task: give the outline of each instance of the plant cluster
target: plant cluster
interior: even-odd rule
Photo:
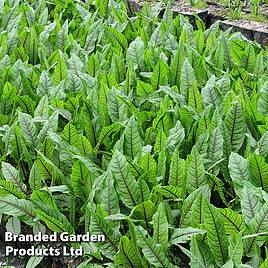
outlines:
[[[25,228],[34,234],[40,232],[56,232],[104,234],[107,241],[95,243],[81,243],[85,252],[78,267],[121,267],[125,268],[158,267],[166,268],[177,267],[207,268],[212,267],[267,267],[268,206],[268,54],[257,44],[249,41],[240,34],[220,31],[218,22],[206,30],[201,20],[196,20],[196,31],[183,16],[174,17],[168,6],[161,20],[157,19],[161,7],[145,5],[140,14],[130,17],[124,1],[103,0],[81,2],[69,0],[33,1],[6,0],[0,2],[0,89],[0,148],[1,156],[0,207],[1,223],[7,230],[18,234]],[[42,260],[41,256],[30,258],[27,267],[35,268]],[[78,242],[71,246],[81,246]]]
[[[222,3],[227,6],[228,6],[230,14],[233,19],[241,19],[243,13],[242,12],[243,7],[250,7],[252,16],[256,19],[258,19],[260,15],[260,7],[263,3],[264,5],[264,1],[258,0],[248,0],[244,1],[238,0],[227,0],[227,2],[226,4],[226,0],[222,0]],[[268,3],[267,1],[266,5]]]

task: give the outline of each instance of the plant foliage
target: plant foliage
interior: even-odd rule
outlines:
[[[140,14],[132,14],[124,1],[71,1],[46,0],[29,1],[8,0],[0,2],[0,142],[1,164],[0,187],[0,220],[6,229],[19,233],[26,229],[30,232],[58,232],[104,234],[107,241],[94,244],[81,243],[85,255],[77,261],[80,267],[163,267],[267,267],[268,215],[268,55],[259,45],[244,38],[241,34],[220,31],[218,21],[206,30],[198,19],[196,29],[182,16],[173,17],[170,7],[166,8],[162,18],[158,18],[161,6],[145,4]],[[27,267],[34,267],[41,262],[40,258],[30,258]]]

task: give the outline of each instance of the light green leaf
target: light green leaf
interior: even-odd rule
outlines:
[[[198,229],[196,228],[189,227],[185,228],[176,228],[173,233],[171,239],[169,243],[172,245],[173,244],[177,244],[186,243],[192,239],[192,235],[193,236],[200,234],[204,234],[207,232],[204,230]]]
[[[118,191],[122,200],[127,207],[132,208],[135,206],[140,203],[140,195],[139,188],[137,182],[131,173],[125,157],[117,150],[114,154],[112,159],[109,165],[109,169],[110,169],[115,179],[116,190]]]

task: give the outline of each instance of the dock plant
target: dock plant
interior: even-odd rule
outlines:
[[[3,229],[17,234],[30,232],[82,234],[105,234],[106,242],[91,243],[77,242],[64,245],[75,247],[83,246],[83,257],[64,260],[77,267],[167,268],[180,267],[206,268],[221,267],[267,267],[268,211],[268,51],[232,30],[221,32],[218,21],[208,29],[198,17],[194,28],[183,15],[174,17],[169,6],[159,20],[161,5],[144,4],[140,14],[131,14],[127,2],[110,0],[82,1],[38,0],[34,1],[2,0],[0,6],[0,149],[1,164],[0,185],[0,218]],[[33,268],[42,262],[50,263],[50,258],[30,257],[27,266]],[[48,246],[45,242],[36,246]]]

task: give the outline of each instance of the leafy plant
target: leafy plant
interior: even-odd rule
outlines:
[[[0,186],[0,220],[4,229],[16,233],[58,232],[104,234],[106,242],[66,244],[69,246],[83,246],[84,255],[80,258],[57,259],[61,268],[67,263],[80,267],[225,267],[267,267],[268,192],[268,59],[267,52],[238,33],[221,32],[218,21],[207,30],[199,19],[195,30],[184,16],[174,17],[169,5],[159,20],[160,6],[145,4],[140,14],[131,14],[123,1],[27,1],[15,1],[8,0],[0,2],[0,48],[0,141],[1,163]],[[42,257],[29,259],[26,267],[34,267],[42,264]],[[52,259],[46,258],[43,262],[47,265]]]
[[[230,14],[232,18],[236,19],[240,19],[241,17],[242,1],[238,0],[229,0],[229,1],[228,5]]]
[[[259,0],[251,0],[251,2],[252,12],[254,16],[258,16],[259,14],[260,5],[261,1]]]

